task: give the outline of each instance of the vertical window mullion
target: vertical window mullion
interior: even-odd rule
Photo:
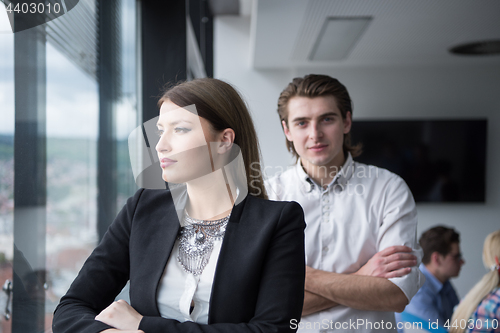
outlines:
[[[46,43],[45,26],[41,25],[34,28],[16,32],[14,37],[15,79],[15,123],[14,146],[14,270],[12,325],[12,333],[35,332],[44,331],[45,301],[45,266],[46,252],[45,248],[47,183],[46,178]],[[19,24],[18,17],[15,16],[15,24]]]
[[[98,67],[99,89],[99,127],[98,150],[98,172],[97,176],[98,196],[98,216],[97,220],[99,239],[101,239],[116,215],[117,181],[116,153],[115,124],[115,104],[118,98],[119,86],[119,54],[120,50],[119,45],[119,2],[115,0],[98,0],[99,23],[98,44],[99,48]]]

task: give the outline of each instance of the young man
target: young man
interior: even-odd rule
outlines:
[[[414,200],[407,186],[400,177],[383,169],[354,162],[352,158],[359,154],[359,147],[351,145],[349,134],[352,122],[352,110],[350,97],[345,87],[336,79],[322,75],[308,75],[303,78],[295,78],[280,95],[278,102],[278,111],[287,141],[287,149],[297,157],[297,166],[269,180],[266,189],[271,200],[295,200],[303,206],[307,225],[305,233],[306,243],[305,247],[307,268],[303,316],[300,324],[292,323],[291,327],[304,332],[328,332],[332,331],[353,332],[396,332],[394,311],[401,312],[423,282],[422,275],[416,266],[421,257],[421,251],[416,240],[417,219]]]
[[[426,280],[422,287],[417,293],[404,311],[423,319],[426,323],[429,319],[433,324],[437,322],[439,326],[445,325],[447,320],[451,319],[454,307],[460,302],[455,291],[449,280],[458,276],[462,265],[465,264],[460,251],[459,234],[453,229],[442,226],[438,226],[425,231],[421,236],[419,241],[424,253],[420,269],[425,276]]]

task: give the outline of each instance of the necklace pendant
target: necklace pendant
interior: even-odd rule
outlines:
[[[200,230],[201,231],[198,231],[196,235],[196,239],[197,243],[204,243],[205,239],[205,237],[204,233]]]

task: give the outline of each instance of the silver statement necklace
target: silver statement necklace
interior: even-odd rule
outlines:
[[[213,249],[215,240],[221,240],[225,233],[227,224],[229,220],[230,214],[222,219],[214,220],[200,220],[191,218],[185,210],[184,215],[185,226],[181,228],[178,237],[180,242],[178,260],[186,272],[191,273],[196,276],[202,273],[208,262]]]

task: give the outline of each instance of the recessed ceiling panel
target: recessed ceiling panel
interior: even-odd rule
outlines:
[[[371,21],[371,17],[353,17],[349,18],[333,17],[327,17],[313,49],[310,55],[309,59],[315,61],[325,61],[340,60],[346,58],[359,39],[361,37]]]

